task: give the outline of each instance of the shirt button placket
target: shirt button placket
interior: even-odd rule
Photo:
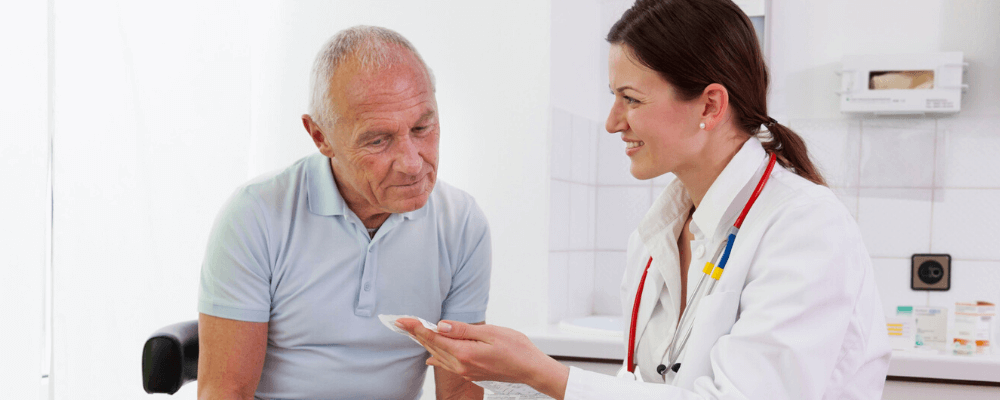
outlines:
[[[374,309],[376,293],[373,290],[373,282],[377,273],[377,255],[374,243],[370,243],[365,254],[365,258],[361,280],[361,290],[359,291],[358,304],[355,314],[361,316],[371,316]]]

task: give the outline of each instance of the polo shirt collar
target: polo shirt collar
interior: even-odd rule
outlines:
[[[763,160],[767,155],[760,142],[756,137],[752,137],[745,142],[741,148],[711,185],[692,217],[692,232],[696,234],[707,234],[709,240],[717,234],[722,223],[731,224],[742,210],[744,202],[733,203],[738,198],[749,198],[749,193],[742,195],[748,190],[752,191],[756,185],[756,181],[750,182],[754,176],[758,174]],[[695,226],[699,232],[695,232]]]
[[[330,163],[330,159],[324,155],[319,153],[310,157],[308,161],[308,171],[306,175],[308,192],[307,199],[310,212],[319,215],[328,216],[347,215],[349,211],[346,202],[337,187]],[[410,220],[419,218],[428,214],[428,205],[430,198],[424,206],[414,211],[398,214],[404,219]]]

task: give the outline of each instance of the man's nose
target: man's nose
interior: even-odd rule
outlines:
[[[417,175],[421,171],[424,161],[419,152],[419,148],[411,137],[407,136],[398,142],[397,152],[396,156],[395,169],[400,172],[410,175]]]

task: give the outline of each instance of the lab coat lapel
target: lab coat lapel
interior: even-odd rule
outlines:
[[[763,171],[760,167],[762,161],[767,155],[760,142],[756,137],[750,137],[734,156],[709,188],[692,218],[695,225],[703,232],[716,241],[724,240],[726,233],[731,226],[749,198],[758,181],[752,178],[761,175]]]
[[[679,270],[674,267],[679,259],[677,239],[691,205],[691,201],[684,191],[683,186],[679,180],[675,180],[654,203],[637,229],[643,243],[653,259],[644,288],[637,318],[636,331],[636,339],[641,338],[664,287],[668,292],[674,316],[679,314],[681,286]]]

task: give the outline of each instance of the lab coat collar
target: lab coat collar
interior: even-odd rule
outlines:
[[[353,213],[348,207],[336,184],[329,158],[321,154],[316,154],[309,157],[306,176],[307,191],[307,200],[310,212],[318,215],[329,216],[345,216]],[[409,212],[399,214],[404,220],[417,219],[427,214],[430,200],[419,209]],[[394,217],[386,221],[391,221]]]
[[[749,182],[757,173],[763,160],[767,155],[760,142],[756,137],[752,137],[745,142],[741,148],[711,185],[692,217],[691,229],[698,240],[707,239],[714,241],[726,232],[744,206],[744,202],[735,202],[737,198],[750,198],[742,195]],[[751,191],[756,186],[756,182],[752,182],[749,186]]]
[[[643,298],[652,299],[658,298],[663,287],[667,288],[675,316],[680,312],[681,283],[680,272],[676,267],[679,256],[677,241],[688,213],[693,203],[680,179],[675,179],[655,201],[637,228],[640,238],[654,260],[650,268],[659,272],[663,285],[654,276],[649,276],[644,289]],[[746,191],[754,189],[755,183],[747,183],[759,172],[762,159],[767,156],[758,138],[750,137],[712,184],[692,218],[691,230],[696,233],[705,232],[712,236],[695,239],[714,239],[728,230],[728,226],[719,228],[722,221],[732,224],[744,204],[733,204],[734,199],[750,197]],[[637,320],[636,338],[641,338],[655,305],[655,301],[641,302]]]
[[[676,316],[679,312],[681,293],[680,271],[674,267],[679,257],[677,241],[689,211],[693,204],[682,183],[676,178],[654,202],[637,228],[640,238],[653,259],[650,269],[657,272],[648,275],[642,295],[643,299],[658,299],[665,284]],[[648,300],[640,303],[637,319],[636,339],[641,338],[657,302]]]

